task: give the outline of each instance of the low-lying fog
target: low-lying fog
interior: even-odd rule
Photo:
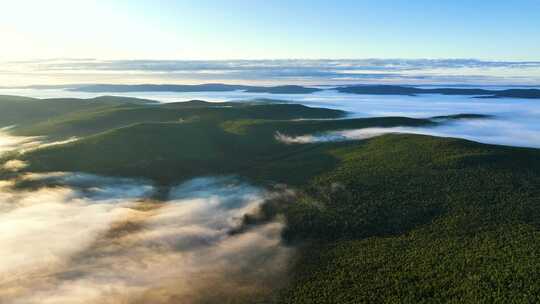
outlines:
[[[113,178],[77,173],[51,173],[47,174],[27,174],[14,179],[0,181],[0,303],[29,304],[118,303],[220,303],[241,298],[256,302],[273,288],[286,282],[287,266],[294,252],[280,242],[282,224],[278,222],[261,225],[238,234],[229,234],[239,225],[243,214],[256,212],[258,206],[273,194],[232,177],[212,177],[198,178],[165,190],[145,180]],[[404,96],[372,96],[343,94],[331,91],[303,95],[251,94],[239,92],[190,93],[132,93],[119,95],[147,98],[168,102],[196,99],[211,101],[245,100],[257,98],[283,99],[310,106],[341,109],[349,112],[351,117],[371,117],[388,116],[429,117],[463,113],[490,114],[491,118],[447,121],[436,127],[369,128],[290,137],[286,134],[277,134],[276,139],[291,143],[337,140],[363,139],[386,133],[414,133],[465,138],[480,142],[540,148],[540,101],[521,99],[479,99],[462,96],[425,95],[416,97]],[[11,137],[7,129],[0,129],[0,154],[16,149],[25,150],[43,146],[42,137]],[[0,94],[10,94],[39,97],[93,97],[104,94],[79,93],[56,90],[0,90]],[[1,165],[3,170],[15,172],[26,166],[22,161],[13,160]]]
[[[256,300],[284,281],[291,250],[280,243],[281,224],[276,222],[259,226],[232,236],[229,231],[239,225],[242,215],[254,212],[270,193],[231,177],[211,177],[194,179],[167,190],[165,196],[158,200],[154,198],[158,188],[149,181],[103,177],[79,173],[52,173],[48,174],[27,174],[16,180],[0,182],[0,303],[38,303],[43,304],[106,303],[219,303],[241,299]],[[32,188],[20,188],[21,182]]]
[[[525,127],[519,123],[510,120],[494,119],[464,119],[459,121],[447,122],[439,126],[431,127],[399,127],[377,128],[367,128],[352,130],[339,131],[316,134],[309,134],[298,136],[289,136],[285,134],[276,133],[276,139],[285,143],[294,144],[335,141],[367,139],[385,134],[397,133],[420,134],[444,137],[453,137],[466,139],[484,143],[500,144],[513,146],[530,147],[540,148],[540,125],[536,125],[532,121],[530,126]]]
[[[67,143],[77,140],[76,136],[64,140],[58,141],[51,141],[41,136],[13,136],[10,132],[11,127],[4,127],[0,129],[0,156],[5,153],[16,150],[20,152],[25,152],[34,149],[55,145]]]
[[[491,119],[461,120],[433,128],[395,128],[382,130],[378,133],[399,132],[405,132],[464,138],[486,143],[531,147],[540,147],[540,100],[507,98],[489,99],[474,98],[466,96],[423,95],[417,96],[365,95],[344,94],[334,91],[323,91],[310,94],[279,94],[228,92],[201,92],[197,93],[151,92],[121,93],[115,95],[136,97],[153,99],[164,102],[171,102],[198,99],[216,102],[220,101],[241,100],[247,100],[261,98],[280,99],[315,107],[322,107],[345,110],[355,117],[405,116],[421,118],[435,116],[468,113],[494,115]],[[99,96],[104,94],[42,89],[2,89],[0,94],[11,94],[38,97],[76,97],[87,98]],[[332,134],[324,134],[322,138],[326,140],[333,138],[363,138],[357,135],[363,131],[353,132],[347,131],[336,137]],[[314,137],[320,139],[320,135],[305,134]],[[365,131],[374,134],[373,130]]]

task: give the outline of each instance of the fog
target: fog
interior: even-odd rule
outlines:
[[[194,179],[169,189],[164,199],[155,199],[158,188],[149,181],[103,177],[79,173],[52,173],[48,174],[29,174],[0,183],[0,290],[0,303],[216,303],[231,300],[264,298],[271,288],[276,288],[285,282],[287,267],[293,250],[282,245],[280,239],[282,224],[277,222],[260,225],[242,233],[231,235],[230,231],[239,225],[244,214],[256,212],[258,207],[270,194],[266,191],[231,177],[211,177]],[[18,184],[32,182],[33,188],[21,188]]]
[[[399,127],[377,128],[368,128],[311,134],[296,136],[289,136],[285,134],[276,133],[276,139],[287,144],[297,144],[351,140],[360,140],[367,139],[386,134],[421,134],[442,137],[448,137],[461,138],[489,144],[497,144],[522,147],[531,147],[540,148],[540,126],[532,124],[530,129],[523,129],[522,126],[511,121],[488,119],[465,119],[459,121],[447,123],[433,127]]]
[[[13,127],[8,127],[0,128],[0,156],[8,152],[17,151],[23,153],[35,149],[40,148],[72,142],[78,139],[74,137],[59,141],[49,141],[46,137],[42,136],[16,136],[11,134],[10,131]]]
[[[9,133],[10,127],[0,128],[0,155],[10,151],[19,150],[23,150],[27,149],[34,148],[42,144],[42,137],[35,136],[31,137],[14,136]]]
[[[468,113],[493,115],[492,119],[482,120],[462,120],[432,128],[400,128],[381,130],[382,133],[399,132],[413,133],[464,138],[485,143],[531,147],[540,147],[540,101],[532,99],[500,98],[495,99],[475,98],[468,96],[423,95],[417,96],[362,95],[340,93],[332,90],[327,90],[310,94],[278,94],[231,92],[202,92],[188,93],[166,92],[144,92],[117,94],[116,95],[153,99],[163,102],[176,102],[197,99],[215,102],[238,100],[249,100],[265,98],[283,100],[314,107],[320,107],[343,110],[348,112],[349,117],[376,117],[401,116],[419,118],[426,118],[435,116]],[[104,94],[72,92],[60,90],[16,89],[0,89],[0,95],[5,93],[38,97],[77,97],[86,98],[95,97]],[[334,139],[343,139],[342,133],[335,134],[305,134],[309,137],[316,137],[315,141]],[[357,139],[362,137],[353,136],[349,133],[345,133],[350,139]],[[309,140],[305,137],[296,139],[304,142]],[[0,151],[7,145],[0,142]],[[364,133],[373,131],[365,129]],[[12,146],[18,144],[12,142]],[[502,86],[498,89],[506,88]]]

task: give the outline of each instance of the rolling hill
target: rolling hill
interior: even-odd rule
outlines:
[[[106,98],[94,100],[40,100],[2,97],[10,100],[0,105],[9,112],[26,111],[43,106],[43,110],[24,120],[12,132],[27,135],[47,135],[58,139],[79,135],[78,141],[5,156],[4,160],[15,158],[30,163],[22,172],[79,171],[108,175],[149,178],[165,187],[175,185],[186,179],[207,175],[235,175],[271,189],[277,183],[294,190],[295,196],[266,201],[257,214],[244,216],[242,230],[278,218],[284,221],[283,241],[298,251],[290,272],[290,282],[286,288],[274,291],[272,302],[281,303],[532,303],[540,301],[540,150],[489,145],[458,139],[406,134],[389,134],[361,141],[296,144],[286,144],[276,139],[275,134],[301,135],[370,127],[411,126],[434,126],[455,119],[477,119],[485,116],[472,113],[419,119],[403,117],[366,118],[348,118],[344,112],[289,104],[264,102],[240,103],[209,103],[198,101],[163,105]],[[10,117],[0,113],[0,120],[9,123]]]

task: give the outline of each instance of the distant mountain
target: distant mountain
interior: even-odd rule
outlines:
[[[156,84],[125,85],[107,84],[96,84],[94,85],[88,85],[66,88],[70,91],[89,92],[97,93],[108,92],[118,93],[133,92],[219,92],[236,91],[238,90],[247,92],[258,93],[285,94],[303,94],[316,92],[322,89],[292,85],[276,86],[271,87],[261,86],[233,85],[225,84],[210,84],[188,85]]]
[[[294,85],[282,85],[284,86],[266,87],[251,87],[245,90],[245,92],[258,93],[262,93],[283,94],[308,94],[322,90],[317,88],[312,88]]]
[[[294,85],[266,86],[236,85],[215,83],[215,84],[182,85],[166,84],[143,84],[135,85],[103,84],[83,85],[74,87],[70,86],[65,88],[66,90],[73,91],[97,93],[116,93],[139,92],[218,92],[241,91],[249,93],[292,94],[309,94],[328,89],[324,89]],[[540,89],[513,89],[499,90],[475,88],[421,88],[410,86],[384,85],[352,85],[333,88],[342,93],[374,95],[402,95],[413,96],[425,94],[460,95],[471,96],[481,98],[501,98],[505,97],[514,98],[540,99]]]
[[[356,85],[335,88],[340,92],[356,94],[377,95],[404,95],[413,96],[421,94],[432,94],[455,95],[467,95],[485,98],[500,98],[504,97],[521,98],[528,98],[535,99],[540,98],[540,89],[518,89],[496,90],[492,90],[473,88],[443,88],[425,89],[408,86],[382,85]]]
[[[98,93],[105,92],[116,92],[114,93],[124,92],[194,92],[232,91],[239,90],[244,90],[248,88],[247,86],[238,85],[216,84],[185,85],[161,84],[150,84],[128,85],[106,84],[96,84],[92,85],[87,85],[67,89],[71,91],[90,92]]]
[[[536,99],[540,98],[540,90],[538,89],[510,89],[501,91],[496,91],[495,90],[496,94],[489,96],[491,95],[485,96],[481,96],[478,98],[500,98],[504,97],[523,98],[527,98]]]

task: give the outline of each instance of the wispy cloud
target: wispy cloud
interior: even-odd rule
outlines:
[[[74,137],[68,138],[64,140],[58,141],[52,141],[48,139],[44,136],[17,136],[11,135],[9,131],[13,127],[5,127],[0,129],[0,156],[6,153],[15,151],[23,153],[36,149],[41,148],[64,144],[76,141],[78,138]]]
[[[85,59],[59,59],[53,60],[14,62],[7,62],[14,64],[32,64],[36,69],[47,70],[97,70],[130,71],[136,70],[149,71],[189,71],[212,70],[220,71],[255,70],[267,70],[284,71],[288,70],[303,71],[341,71],[346,72],[352,70],[381,71],[404,71],[443,68],[513,68],[540,67],[540,61],[485,61],[473,59],[365,59],[349,60],[345,59],[339,60],[256,60],[233,60],[229,61],[217,60],[210,61],[192,60],[107,60]]]

